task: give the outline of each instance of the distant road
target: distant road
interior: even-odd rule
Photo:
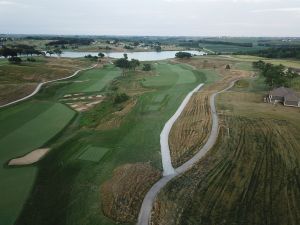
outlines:
[[[149,225],[151,220],[151,215],[153,204],[155,200],[157,195],[163,187],[165,187],[168,182],[177,176],[183,174],[188,170],[197,162],[213,147],[217,140],[218,134],[218,129],[219,123],[218,116],[216,110],[215,103],[215,99],[217,95],[228,90],[234,86],[234,84],[237,80],[232,81],[230,85],[222,91],[214,93],[210,98],[210,105],[212,116],[212,127],[210,135],[206,143],[198,152],[195,156],[175,170],[175,173],[168,174],[168,173],[157,182],[152,187],[148,192],[145,197],[142,204],[139,215],[138,220],[138,225]],[[192,95],[196,89],[189,93]],[[197,87],[202,87],[203,83],[202,85]],[[165,175],[165,170],[164,173]]]
[[[38,93],[42,87],[43,85],[58,81],[65,80],[75,77],[79,73],[83,71],[88,70],[95,68],[98,64],[96,64],[92,66],[84,69],[78,70],[71,75],[67,77],[53,80],[40,83],[38,85],[34,91],[30,94],[22,98],[11,102],[0,106],[0,108],[2,108],[18,103],[26,100],[32,97]]]

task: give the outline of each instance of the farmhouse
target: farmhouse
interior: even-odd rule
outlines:
[[[285,106],[300,107],[300,97],[291,89],[283,87],[278,88],[274,89],[273,90],[269,92],[268,98],[269,102],[274,103],[280,102],[284,104]]]

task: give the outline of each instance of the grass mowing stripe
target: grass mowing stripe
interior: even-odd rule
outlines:
[[[99,162],[108,151],[110,149],[100,147],[88,146],[84,152],[78,157],[79,159],[84,160],[96,162]]]
[[[24,115],[31,119],[31,120],[26,123],[21,125],[20,127],[4,137],[1,137],[0,142],[0,161],[1,165],[5,164],[7,160],[24,154],[42,146],[46,142],[49,140],[65,127],[75,114],[74,111],[59,103],[54,104],[48,109],[38,115],[33,120],[30,116],[30,113],[26,112],[26,109],[33,113],[35,108],[39,113],[38,103],[34,101],[27,102],[28,106],[18,112],[24,112]],[[36,167],[8,168],[1,167],[0,170],[0,216],[2,224],[13,224],[21,210],[23,205],[27,198],[35,178],[36,172]],[[14,123],[13,120],[19,120],[19,116],[16,116],[7,121],[7,123],[11,122]],[[20,108],[25,107],[22,105],[18,105]],[[33,108],[29,107],[30,103]],[[22,117],[22,115],[16,114]],[[5,128],[2,125],[1,128]]]
[[[33,119],[50,108],[53,104],[54,103],[46,102],[39,102],[36,104],[32,104],[32,102],[26,102],[10,107],[6,108],[0,111],[0,137],[1,139],[16,129],[17,129],[24,124]]]

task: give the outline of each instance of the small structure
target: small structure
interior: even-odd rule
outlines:
[[[278,88],[274,89],[273,90],[269,92],[268,98],[268,102],[273,103],[277,103],[279,102],[284,104],[284,106],[299,107],[300,107],[300,98],[292,89],[283,87]]]

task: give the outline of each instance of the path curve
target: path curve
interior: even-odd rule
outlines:
[[[176,169],[176,173],[171,174],[163,177],[156,183],[152,187],[148,192],[145,197],[142,204],[139,215],[137,225],[149,225],[151,220],[151,215],[153,204],[160,190],[171,180],[177,176],[181,175],[188,170],[206,154],[213,146],[217,142],[219,121],[215,105],[215,99],[217,95],[228,90],[232,88],[237,80],[233,80],[228,87],[221,91],[215,93],[211,95],[210,100],[210,105],[212,116],[212,120],[213,120],[211,132],[209,137],[206,143],[198,152],[195,156],[182,165]]]
[[[11,102],[0,106],[0,109],[17,103],[24,101],[32,97],[38,93],[42,87],[43,85],[58,81],[65,80],[75,77],[79,73],[83,71],[89,70],[94,68],[99,64],[96,64],[92,66],[87,68],[78,70],[71,75],[67,77],[57,79],[44,82],[38,84],[38,85],[32,93],[22,98]]]
[[[199,90],[203,85],[204,84],[200,84],[193,90],[187,95],[173,116],[168,120],[163,129],[160,135],[161,154],[162,158],[163,174],[165,176],[171,175],[176,173],[175,170],[172,165],[170,152],[169,145],[169,134],[171,130],[172,127],[181,114],[184,109],[188,103],[193,94]]]

